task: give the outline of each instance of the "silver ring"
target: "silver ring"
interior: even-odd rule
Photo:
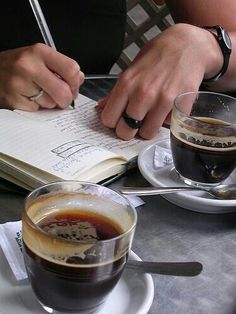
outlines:
[[[35,101],[39,99],[44,93],[44,91],[42,88],[38,93],[30,97],[29,98],[30,101]]]

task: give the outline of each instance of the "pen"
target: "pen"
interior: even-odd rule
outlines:
[[[45,44],[57,50],[53,39],[49,29],[45,18],[38,0],[29,0],[31,6],[35,17],[37,22],[42,36],[44,40]],[[74,99],[70,105],[73,109],[75,108],[75,104]]]
[[[38,0],[29,0],[31,6],[37,22],[42,36],[44,40],[45,44],[57,50],[52,36],[50,31]],[[90,75],[85,75],[85,80],[108,79],[116,79],[120,76],[117,74],[88,74]],[[70,105],[73,109],[75,108],[75,104],[74,99]]]
[[[75,104],[74,100],[73,100],[70,105],[72,108],[73,109],[75,109]]]

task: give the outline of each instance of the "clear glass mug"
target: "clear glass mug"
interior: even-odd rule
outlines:
[[[171,132],[170,139],[174,165],[177,172],[182,180],[189,185],[208,187],[219,185],[228,177],[235,168],[236,164],[236,99],[227,95],[211,92],[190,92],[179,95],[175,98],[173,108],[170,128]]]
[[[35,190],[26,198],[22,221],[23,252],[25,264],[31,286],[38,300],[45,310],[50,313],[96,313],[118,281],[126,264],[131,247],[137,220],[136,212],[127,199],[110,189],[96,184],[73,181],[65,181],[48,184]]]

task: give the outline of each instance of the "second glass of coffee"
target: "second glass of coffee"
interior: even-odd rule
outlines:
[[[185,184],[206,187],[216,186],[222,183],[232,172],[235,168],[236,164],[236,99],[227,95],[211,92],[189,92],[177,96],[174,102],[171,123],[171,147],[175,169]]]

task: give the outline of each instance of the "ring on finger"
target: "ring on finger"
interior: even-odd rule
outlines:
[[[127,114],[125,110],[122,115],[123,118],[126,123],[130,128],[134,129],[138,129],[142,126],[143,122],[143,120],[140,120],[134,119]]]
[[[41,90],[36,94],[29,97],[28,97],[30,101],[36,101],[44,94],[44,90],[43,89],[39,89]]]

